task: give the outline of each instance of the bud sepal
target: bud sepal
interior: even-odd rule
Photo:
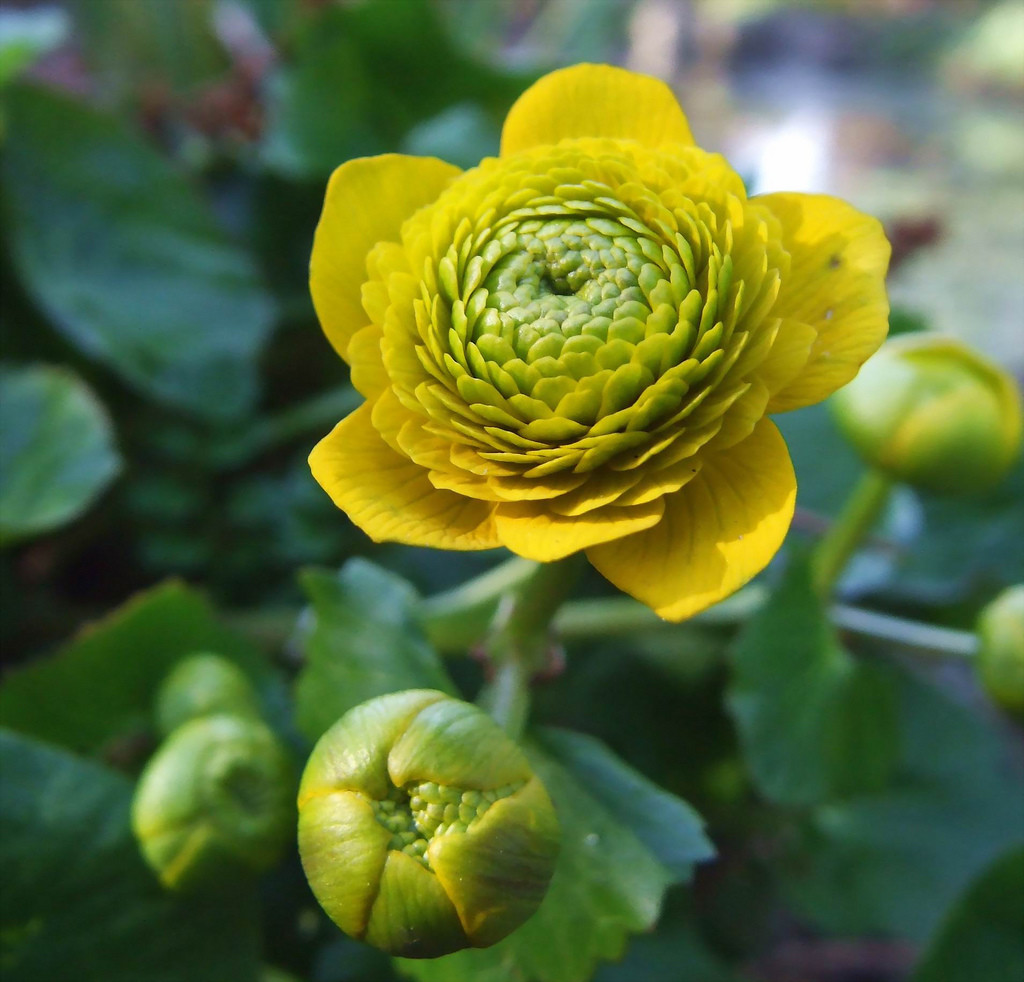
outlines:
[[[179,661],[161,684],[156,697],[156,722],[161,735],[167,736],[183,724],[197,718],[213,715],[230,715],[259,718],[260,710],[258,698],[250,680],[236,664],[216,654],[203,652],[191,655]]]
[[[971,493],[985,490],[1003,478],[1018,455],[1021,443],[1022,415],[1020,390],[1010,375],[960,341],[931,333],[904,335],[890,341],[863,366],[858,376],[833,396],[830,405],[841,429],[867,462],[892,478],[928,490],[947,493]]]
[[[1024,584],[1018,584],[1004,590],[983,610],[978,620],[977,631],[979,640],[978,669],[982,684],[994,701],[1008,711],[1024,716]]]

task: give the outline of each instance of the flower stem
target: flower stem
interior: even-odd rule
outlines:
[[[481,694],[478,701],[514,739],[522,733],[528,715],[530,679],[550,661],[554,644],[552,624],[556,614],[575,583],[581,557],[573,556],[556,563],[535,564],[523,579],[513,578],[517,585],[501,597],[490,630],[481,647],[495,672]]]
[[[493,622],[502,597],[519,588],[536,571],[537,563],[515,557],[457,587],[424,600],[420,608],[420,620],[430,642],[438,650],[445,653],[465,653],[485,636]]]
[[[931,657],[971,658],[977,654],[979,643],[975,632],[953,629],[914,621],[846,605],[836,604],[831,607],[831,619],[839,629],[865,638],[884,641],[920,656]]]
[[[493,676],[478,697],[478,703],[507,733],[515,739],[523,732],[529,713],[529,690],[530,674],[523,663],[515,659],[511,659],[496,665]]]
[[[892,487],[892,480],[876,469],[868,469],[854,488],[836,521],[817,545],[813,559],[813,572],[814,586],[821,597],[828,597],[847,564],[861,542],[874,525],[887,501]]]

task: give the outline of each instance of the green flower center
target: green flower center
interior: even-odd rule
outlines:
[[[609,220],[568,218],[556,221],[530,220],[518,224],[501,238],[501,246],[511,243],[511,249],[496,263],[483,284],[488,292],[486,310],[473,334],[476,341],[482,334],[497,332],[509,341],[518,358],[531,362],[545,356],[559,358],[568,338],[584,336],[606,341],[617,312],[630,301],[643,309],[633,311],[645,318],[652,312],[638,283],[645,261],[634,232]],[[631,324],[630,339],[634,344],[644,337],[639,319]]]
[[[451,833],[465,833],[497,800],[510,796],[526,782],[518,782],[487,791],[467,790],[437,784],[433,782],[413,782],[402,788],[393,788],[385,799],[370,801],[377,821],[392,835],[388,848],[402,852],[414,858],[429,869],[427,850],[431,838]]]

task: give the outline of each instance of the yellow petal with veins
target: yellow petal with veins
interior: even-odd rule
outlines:
[[[721,454],[707,457],[698,475],[675,494],[664,498],[665,516],[655,528],[587,549],[588,560],[612,583],[656,610],[659,615],[671,621],[680,621],[726,597],[764,568],[779,548],[790,525],[795,504],[796,480],[786,446],[775,425],[763,419],[750,437]]]
[[[768,412],[786,411],[818,402],[851,380],[865,360],[878,349],[887,334],[889,308],[884,281],[891,250],[880,222],[838,199],[823,195],[780,193],[760,196],[752,200],[767,207],[781,224],[783,245],[791,254],[791,265],[771,314],[811,326],[818,333],[807,362],[797,376],[772,397]]]
[[[398,240],[401,224],[419,208],[433,201],[450,181],[461,172],[458,168],[437,159],[388,154],[350,160],[338,167],[331,176],[320,221],[315,234],[310,266],[310,287],[314,306],[325,334],[339,354],[348,361],[348,345],[355,333],[370,322],[361,300],[362,285],[366,278],[368,253],[381,240]]]
[[[376,541],[399,541],[407,544],[457,550],[473,550],[501,546],[492,521],[492,505],[434,488],[425,470],[390,448],[372,425],[370,404],[365,404],[338,424],[314,449],[309,458],[312,473],[337,506],[347,512],[351,520]]]
[[[500,504],[495,511],[495,529],[503,545],[522,557],[542,562],[558,560],[593,545],[649,528],[659,522],[664,508],[662,500],[657,500],[628,508],[611,506],[595,510],[579,516],[567,517],[550,512],[542,502],[521,502]]]

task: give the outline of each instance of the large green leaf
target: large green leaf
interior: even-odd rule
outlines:
[[[784,866],[784,887],[797,911],[824,929],[839,934],[881,934],[925,941],[934,931],[941,917],[974,876],[1012,843],[1019,841],[1024,824],[1024,789],[991,725],[921,680],[893,669],[889,672],[898,695],[902,753],[890,790],[819,808],[809,818],[805,845]]]
[[[241,982],[258,978],[258,918],[251,890],[243,887],[232,893],[179,898],[164,891],[142,861],[128,824],[132,787],[127,779],[98,765],[13,734],[0,731],[0,881],[0,972],[6,982]]]
[[[273,308],[249,256],[225,237],[194,190],[155,150],[112,118],[67,97],[42,89],[19,85],[7,94],[8,128],[2,164],[5,213],[12,257],[24,284],[60,332],[77,348],[106,364],[145,394],[209,418],[236,418],[252,406],[256,393],[256,360],[271,326]]]
[[[1024,459],[1003,481],[982,495],[970,498],[921,494],[920,498],[923,520],[921,533],[901,557],[897,573],[897,585],[915,598],[946,604],[952,598],[970,591],[983,598],[1012,583],[1024,581],[1024,551],[1014,545],[1024,541]]]
[[[293,63],[282,67],[271,82],[265,158],[273,168],[290,176],[321,178],[350,156],[398,149],[401,138],[413,126],[458,103],[473,99],[498,119],[529,81],[529,76],[504,74],[469,57],[452,41],[434,3],[429,0],[370,0],[353,6],[329,8],[309,23],[298,45]]]
[[[313,741],[349,709],[375,696],[406,688],[434,688],[454,694],[453,685],[434,650],[430,647],[414,618],[417,596],[412,587],[398,576],[365,560],[353,559],[337,574],[307,569],[300,578],[311,604],[309,622],[304,633],[305,666],[296,683],[296,717],[301,730]]]
[[[205,599],[182,583],[170,582],[139,595],[101,621],[88,626],[81,635],[56,654],[11,673],[0,688],[0,725],[82,752],[94,752],[110,740],[149,726],[155,690],[168,670],[178,659],[197,651],[212,651],[235,661],[260,683],[268,681],[268,667],[260,652],[218,623]]]
[[[915,972],[914,982],[944,982],[951,979],[969,979],[973,982],[1001,982],[1024,978],[1024,846],[1019,846],[1001,857],[978,877],[950,912]]]
[[[711,948],[699,929],[693,899],[684,891],[672,891],[666,898],[665,909],[654,931],[634,937],[622,960],[600,965],[591,982],[742,982],[741,977],[727,966],[721,955]]]
[[[830,516],[838,513],[863,470],[863,463],[838,430],[825,404],[818,404],[794,412],[784,413],[776,418],[779,428],[786,440],[798,479],[798,505]],[[827,467],[822,465],[822,447],[828,447]]]
[[[66,370],[42,366],[0,370],[0,544],[54,529],[76,518],[97,499],[121,469],[121,460],[115,446],[112,426],[106,411],[83,382]]]
[[[808,560],[797,558],[766,605],[743,627],[733,649],[733,678],[727,698],[753,778],[764,796],[780,804],[807,805],[885,786],[898,752],[896,709],[892,689],[872,665],[858,662],[841,646],[823,604],[812,588]]]
[[[701,822],[689,806],[646,781],[595,740],[564,731],[550,730],[539,733],[536,743],[527,746],[528,757],[553,799],[562,829],[561,851],[550,889],[536,914],[505,940],[488,949],[464,951],[432,961],[395,960],[401,971],[423,982],[583,982],[591,976],[600,960],[621,958],[631,933],[649,930],[657,920],[666,888],[689,877],[693,863],[709,858],[713,851],[703,832]],[[616,800],[628,793],[630,802]]]
[[[541,744],[559,760],[603,807],[622,825],[628,828],[679,882],[688,881],[695,863],[710,859],[714,854],[714,849],[703,833],[704,823],[695,810],[684,801],[653,784],[618,758],[600,740],[565,729],[549,729],[542,732]]]

